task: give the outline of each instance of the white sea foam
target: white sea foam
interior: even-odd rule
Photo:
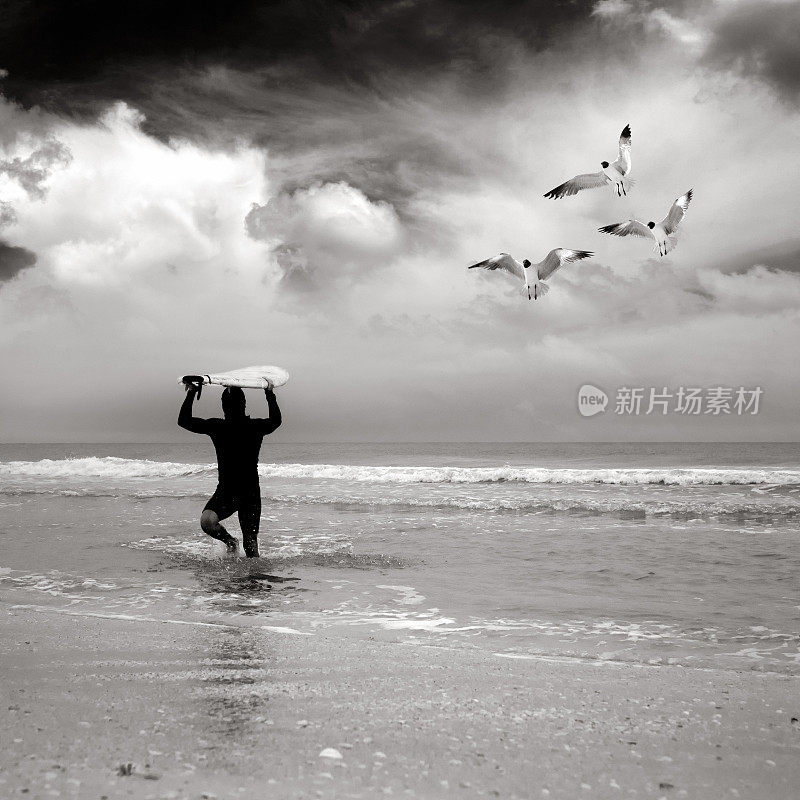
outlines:
[[[596,484],[691,486],[713,485],[758,485],[787,486],[800,485],[800,470],[753,468],[584,469],[498,466],[491,467],[411,466],[368,466],[333,464],[292,464],[259,464],[259,474],[266,478],[307,479],[393,484],[432,483],[469,484],[515,482],[519,483],[577,485]],[[127,459],[108,456],[54,460],[0,462],[0,478],[92,478],[125,479],[189,477],[214,473],[216,465],[153,461],[144,459]]]
[[[161,624],[241,630],[242,626],[212,621],[205,621],[189,619],[175,619],[116,613],[84,611],[61,608],[43,607],[30,604],[19,604],[11,607],[13,609],[24,610],[42,613],[59,614],[70,616],[120,620],[135,622],[145,622]],[[313,632],[303,631],[284,626],[263,625],[251,626],[256,629],[271,632],[302,636],[314,636]]]
[[[399,597],[395,602],[404,605],[417,605],[425,601],[425,597],[417,592],[414,587],[398,585],[388,585],[379,584],[375,587],[381,589],[387,589],[398,593]]]
[[[264,477],[307,478],[379,483],[489,483],[516,482],[542,484],[609,484],[632,485],[753,485],[758,484],[791,485],[800,484],[800,470],[746,469],[721,468],[717,469],[678,468],[660,469],[588,469],[517,467],[506,466],[490,467],[416,467],[280,464],[261,464],[258,471]]]
[[[45,574],[36,574],[4,568],[0,572],[0,582],[4,589],[18,589],[35,591],[55,596],[74,597],[100,599],[89,593],[114,591],[120,588],[116,583],[102,582],[92,578],[71,575],[54,569]]]
[[[0,478],[34,477],[47,478],[87,478],[98,477],[119,479],[140,478],[171,478],[204,474],[217,468],[213,465],[153,461],[145,459],[129,459],[110,456],[96,457],[57,459],[44,459],[36,461],[20,461],[0,462]]]

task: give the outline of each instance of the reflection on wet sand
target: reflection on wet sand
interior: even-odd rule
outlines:
[[[205,660],[211,667],[204,675],[197,690],[199,706],[198,722],[202,730],[201,738],[207,742],[206,749],[220,754],[229,753],[234,756],[237,747],[247,747],[264,723],[264,711],[270,695],[265,686],[270,666],[274,666],[276,654],[267,648],[266,640],[255,632],[239,629],[215,629],[209,640]]]

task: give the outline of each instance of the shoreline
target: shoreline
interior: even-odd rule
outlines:
[[[185,626],[158,619],[136,621],[95,615],[50,613],[50,609],[5,608],[2,643],[7,745],[3,752],[1,784],[4,795],[155,798],[370,797],[390,795],[425,798],[465,797],[548,798],[669,797],[781,799],[792,796],[800,781],[800,727],[790,720],[800,716],[800,678],[769,673],[612,663],[497,657],[489,652],[325,635],[307,636],[231,625]],[[319,756],[330,747],[342,758]]]
[[[164,618],[131,614],[77,610],[32,604],[15,604],[9,607],[9,613],[25,612],[107,620],[125,623],[137,623],[171,625],[239,631],[265,632],[295,636],[320,636],[327,639],[345,638],[356,644],[364,640],[360,637],[350,636],[348,625],[326,627],[324,634],[316,630],[306,631],[284,625],[239,625],[232,623],[198,620]],[[717,667],[671,662],[657,663],[609,658],[560,654],[501,652],[485,647],[481,650],[486,657],[567,666],[571,665],[650,670],[678,670],[716,675],[756,674],[800,679],[800,674],[755,666],[749,670],[732,667]],[[375,646],[413,646],[453,652],[462,648],[430,641],[422,642],[397,641],[392,639],[392,630],[376,629],[365,635]]]

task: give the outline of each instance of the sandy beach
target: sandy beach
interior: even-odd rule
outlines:
[[[453,800],[800,800],[800,369],[800,240],[796,218],[800,124],[800,0],[520,0],[492,3],[463,0],[10,1],[0,15],[0,749],[0,800]]]
[[[0,782],[2,796],[104,798],[371,798],[381,796],[423,797],[586,798],[653,797],[780,799],[796,796],[800,776],[800,678],[766,673],[500,657],[490,653],[403,642],[390,636],[369,640],[341,636],[299,635],[226,625],[134,621],[46,609],[9,608],[4,615],[2,631],[4,741]]]

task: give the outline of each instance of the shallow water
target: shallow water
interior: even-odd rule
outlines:
[[[293,635],[375,636],[486,649],[501,655],[616,660],[645,664],[766,670],[800,675],[800,592],[798,538],[800,511],[800,445],[759,445],[268,445],[262,450],[262,558],[252,562],[222,558],[222,547],[198,531],[199,512],[217,482],[210,443],[187,445],[5,445],[0,448],[0,508],[3,512],[0,602],[55,613],[157,619],[171,624],[265,626]]]

